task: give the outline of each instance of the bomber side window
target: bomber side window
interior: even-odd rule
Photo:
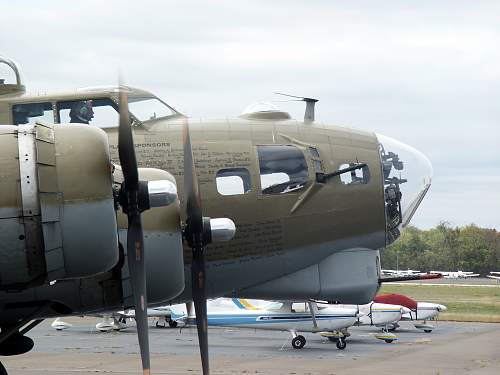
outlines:
[[[45,103],[37,103],[21,104],[17,104],[12,107],[13,121],[15,125],[26,124],[34,124],[38,121],[43,121],[49,123],[54,123],[54,115],[52,105],[49,101]]]
[[[90,99],[59,102],[57,106],[61,123],[80,123],[93,125],[102,128],[117,127],[119,119],[118,107],[115,102],[108,98],[102,98],[100,99]]]
[[[340,179],[343,185],[359,184],[367,184],[370,179],[370,174],[368,166],[348,172],[340,174]],[[342,164],[339,168],[339,170],[345,169],[353,166],[356,164]]]
[[[251,190],[251,179],[249,171],[245,168],[229,168],[219,170],[216,175],[216,179],[217,191],[222,195],[239,195],[247,193]]]
[[[302,189],[309,179],[308,167],[303,152],[297,147],[290,145],[259,145],[257,148],[259,160],[262,193],[267,194],[273,194],[293,192]]]

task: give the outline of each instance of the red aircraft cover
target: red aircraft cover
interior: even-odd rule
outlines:
[[[406,307],[412,310],[416,310],[417,308],[417,301],[414,300],[406,296],[398,294],[383,294],[385,295],[380,295],[375,297],[373,302],[380,303],[399,305]]]

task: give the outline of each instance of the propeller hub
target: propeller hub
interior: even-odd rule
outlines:
[[[133,208],[139,209],[139,213],[154,207],[165,207],[176,201],[177,197],[177,189],[175,184],[168,180],[155,180],[151,181],[138,181],[138,189],[130,189],[125,180],[121,186],[118,197],[118,201],[124,213],[129,214]]]

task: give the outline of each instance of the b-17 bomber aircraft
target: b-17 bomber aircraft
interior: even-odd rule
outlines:
[[[224,296],[287,300],[294,298],[358,304],[370,302],[377,292],[381,275],[379,249],[395,241],[410,221],[431,184],[432,167],[425,156],[413,148],[383,135],[315,122],[313,98],[303,98],[307,110],[303,121],[291,119],[289,114],[269,106],[252,106],[239,117],[216,120],[197,120],[188,118],[149,92],[125,86],[83,89],[70,92],[32,95],[25,92],[17,66],[7,58],[0,61],[13,70],[14,83],[0,82],[0,131],[1,190],[0,201],[0,355],[17,355],[30,351],[34,342],[24,335],[43,319],[66,315],[90,315],[135,308],[144,374],[150,373],[146,308],[194,300],[204,375],[209,373],[205,298]]]

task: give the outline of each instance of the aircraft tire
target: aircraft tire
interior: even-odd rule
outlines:
[[[389,344],[393,342],[393,339],[385,339],[384,341]]]
[[[0,375],[8,375],[8,374],[5,368],[1,362],[0,363]]]
[[[178,326],[178,322],[173,320],[170,320],[168,323],[171,328],[176,328]]]
[[[347,344],[346,340],[343,338],[339,338],[337,342],[336,343],[337,348],[340,350],[344,350],[346,348]]]
[[[295,349],[302,349],[306,343],[306,340],[304,336],[300,335],[295,337],[292,339],[292,347]]]
[[[427,329],[423,331],[426,333],[430,333],[433,331],[429,329]]]

